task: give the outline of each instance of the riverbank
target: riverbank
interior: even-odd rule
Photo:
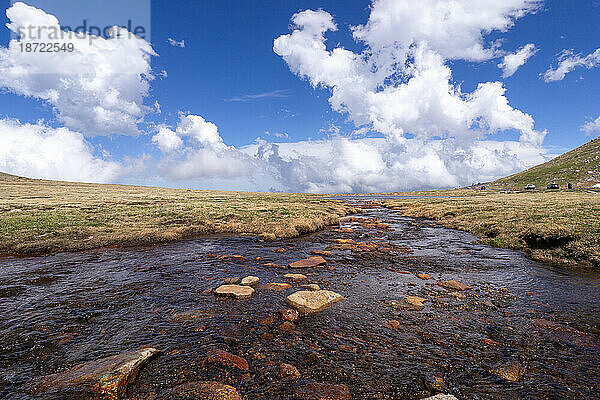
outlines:
[[[524,251],[537,261],[565,266],[600,268],[600,193],[584,191],[551,191],[516,193],[493,191],[472,191],[468,193],[449,191],[446,195],[459,197],[402,199],[385,201],[387,208],[399,210],[405,216],[430,219],[450,228],[466,231],[476,235],[483,244]],[[440,196],[444,192],[434,192]]]
[[[215,234],[255,235],[268,240],[293,237],[317,231],[329,225],[337,224],[340,217],[355,211],[339,202],[321,200],[321,196],[308,194],[230,192],[169,189],[115,185],[88,184],[28,179],[0,174],[0,254],[38,254],[63,251],[76,251],[111,246],[124,246],[145,245],[179,240],[196,236]]]

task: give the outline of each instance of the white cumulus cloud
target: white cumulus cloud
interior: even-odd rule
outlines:
[[[585,124],[581,127],[581,131],[582,131],[588,136],[599,135],[600,133],[600,118],[599,116],[596,120],[590,121]]]
[[[137,125],[151,108],[144,105],[143,101],[149,91],[149,81],[153,79],[149,62],[151,56],[156,54],[150,44],[121,28],[113,28],[113,36],[107,39],[87,34],[69,34],[61,31],[57,18],[37,8],[18,2],[7,9],[8,28],[21,37],[10,41],[8,47],[0,47],[0,87],[20,95],[40,99],[52,105],[59,120],[67,127],[88,136],[114,134],[134,135],[138,133]],[[22,51],[21,46],[40,42],[73,46],[73,51],[42,52],[38,51]]]
[[[543,76],[545,82],[554,82],[563,80],[568,73],[573,71],[576,67],[584,67],[589,69],[600,66],[600,48],[592,53],[584,56],[580,54],[576,54],[570,50],[564,50],[558,58],[558,64],[556,68],[550,67]]]
[[[246,154],[240,151],[233,146],[227,146],[223,141],[215,124],[207,121],[203,117],[196,115],[181,115],[180,120],[175,130],[165,126],[160,127],[158,133],[153,137],[153,141],[165,155],[159,166],[159,171],[176,180],[183,180],[206,177],[232,178],[251,175],[255,167],[255,162]]]
[[[37,178],[106,183],[115,181],[123,172],[123,167],[118,163],[106,160],[93,154],[93,149],[85,140],[82,134],[72,131],[67,128],[51,128],[40,122],[33,124],[22,124],[18,121],[13,119],[0,119],[0,171],[22,176]]]
[[[331,90],[330,105],[338,112],[347,113],[356,126],[368,126],[394,140],[410,134],[425,138],[440,136],[478,137],[504,130],[515,129],[521,132],[522,141],[541,144],[545,133],[535,131],[533,117],[509,106],[502,83],[496,82],[484,82],[472,93],[463,93],[459,85],[453,83],[451,69],[445,62],[452,57],[478,61],[493,56],[495,49],[483,46],[483,32],[494,29],[505,29],[512,25],[514,19],[530,11],[536,1],[481,2],[455,1],[398,2],[387,0],[377,0],[373,4],[368,24],[354,28],[354,38],[367,44],[367,49],[360,54],[338,47],[327,50],[325,32],[337,29],[332,16],[323,10],[316,11],[308,10],[295,14],[292,18],[294,29],[291,34],[281,36],[274,41],[274,51],[286,61],[292,72],[308,80],[314,87],[323,86]]]
[[[512,76],[517,70],[527,62],[529,58],[533,56],[538,51],[534,44],[527,44],[518,50],[514,53],[507,54],[503,59],[502,63],[498,64],[498,67],[503,70],[503,78],[507,78]]]

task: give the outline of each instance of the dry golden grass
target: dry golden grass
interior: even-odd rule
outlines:
[[[406,216],[426,218],[436,221],[447,227],[467,231],[479,237],[482,243],[525,251],[537,260],[555,264],[578,266],[600,266],[600,192],[556,192],[514,193],[471,191],[470,193],[448,192],[449,196],[460,194],[467,196],[456,198],[395,200],[387,201],[385,205],[399,210]]]
[[[321,200],[319,195],[180,190],[114,185],[106,185],[36,180],[0,174],[0,254],[25,254],[80,250],[116,245],[125,246],[173,241],[200,235],[219,234],[258,235],[269,240],[292,237],[313,232],[338,222],[339,217],[354,211],[337,202]]]

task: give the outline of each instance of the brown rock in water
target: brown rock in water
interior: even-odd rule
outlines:
[[[315,255],[324,256],[330,256],[332,254],[331,251],[323,250],[312,250],[311,253]]]
[[[271,268],[285,268],[285,266],[279,266],[278,264],[274,263],[267,263],[263,264],[264,267]]]
[[[288,381],[299,379],[301,376],[300,372],[298,370],[295,366],[289,364],[283,363],[282,362],[279,366],[279,372],[278,374],[279,378]]]
[[[292,286],[286,283],[268,283],[267,286],[270,289],[277,291],[281,291],[291,287]]]
[[[356,242],[352,239],[335,239],[336,243],[341,244],[353,244]]]
[[[305,284],[307,285],[302,285],[302,289],[303,288],[309,291],[316,291],[320,290],[320,289],[319,285],[315,284]]]
[[[293,309],[287,309],[280,311],[280,312],[282,319],[287,320],[285,321],[295,322],[299,319],[299,315],[297,311]]]
[[[228,255],[222,255],[216,258],[219,260],[224,260],[228,258]]]
[[[258,284],[260,280],[258,277],[254,276],[248,276],[246,277],[245,277],[241,280],[240,285],[245,286],[253,286],[258,285]]]
[[[290,263],[289,266],[291,268],[311,268],[324,265],[326,264],[326,260],[323,257],[319,256],[314,256],[306,259]]]
[[[423,309],[424,308],[424,304],[423,303],[427,301],[427,299],[415,296],[406,296],[404,300],[406,304],[407,304],[412,307],[413,310],[419,311]]]
[[[401,325],[399,321],[397,320],[389,320],[388,322],[387,320],[385,326],[393,330],[397,330],[399,329]]]
[[[275,314],[271,314],[259,318],[258,322],[262,325],[273,325],[277,319],[277,317]]]
[[[224,284],[229,285],[236,285],[240,283],[241,281],[241,277],[230,277],[224,279]]]
[[[429,280],[433,278],[429,275],[425,273],[418,273],[416,276],[420,279],[425,280]]]
[[[277,328],[281,331],[286,332],[290,332],[294,331],[296,327],[295,324],[289,321],[285,321]]]
[[[176,321],[181,322],[191,321],[201,319],[208,318],[212,316],[212,314],[207,312],[196,310],[192,310],[190,311],[180,312],[173,315],[173,319]]]
[[[244,256],[240,255],[233,255],[231,256],[232,260],[237,261],[244,261],[247,259]]]
[[[451,281],[439,282],[438,285],[448,290],[455,291],[463,291],[471,289],[471,287],[459,282],[455,280],[449,280]]]
[[[251,297],[255,293],[254,289],[248,286],[234,285],[222,285],[214,290],[214,295],[222,297],[232,297],[238,299],[247,299]]]
[[[199,382],[191,382],[183,384],[167,390],[159,395],[155,400],[242,400],[242,397],[234,387],[217,382],[211,381],[201,381]]]
[[[455,396],[447,394],[436,394],[438,395],[432,396],[421,400],[458,400]]]
[[[213,364],[219,364],[223,366],[223,367],[237,369],[245,372],[249,371],[249,366],[247,361],[243,358],[222,350],[216,349],[208,351],[207,355],[206,362]]]
[[[514,361],[510,361],[510,362],[503,364],[492,369],[489,372],[499,377],[508,381],[514,382],[519,381],[522,377],[524,373],[524,369],[518,362]]]
[[[86,393],[98,395],[107,399],[116,399],[121,397],[125,394],[127,387],[135,378],[143,366],[151,359],[159,354],[159,350],[147,347],[138,350],[130,351],[117,355],[81,364],[69,370],[40,378],[34,384],[32,391],[36,394],[54,392],[64,393],[72,391],[78,393]]]
[[[282,253],[286,252],[286,249],[284,248],[279,248],[277,249],[272,249],[271,252]]]
[[[299,291],[294,293],[286,298],[286,302],[299,312],[305,314],[317,313],[344,299],[344,297],[332,291],[322,290],[316,291]]]
[[[339,231],[341,233],[353,233],[353,229],[351,228],[340,228]]]
[[[340,385],[324,383],[309,383],[294,390],[294,398],[298,400],[352,400],[352,396],[349,388],[345,385]]]
[[[285,273],[284,278],[287,279],[294,281],[303,281],[308,279],[306,275],[300,274],[286,274]]]

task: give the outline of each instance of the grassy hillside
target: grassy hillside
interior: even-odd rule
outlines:
[[[321,200],[317,195],[203,191],[61,182],[22,178],[0,173],[0,254],[19,254],[88,249],[112,245],[126,246],[171,241],[199,235],[226,233],[246,235],[259,235],[267,239],[290,237],[315,231],[327,225],[337,223],[340,216],[350,213],[350,209],[335,202]]]
[[[440,223],[447,227],[467,231],[479,237],[482,243],[498,247],[514,249],[524,251],[538,261],[577,267],[591,266],[600,268],[600,193],[593,191],[548,191],[513,193],[494,191],[478,191],[477,195],[465,195],[458,197],[391,200],[386,202],[387,207],[400,210],[406,216],[431,219]]]
[[[521,189],[527,184],[535,184],[537,188],[545,188],[549,183],[556,182],[562,188],[566,188],[568,183],[572,183],[575,188],[588,188],[592,187],[600,182],[600,137],[580,147],[562,155],[550,161],[527,170],[498,180],[488,186],[511,189]]]

